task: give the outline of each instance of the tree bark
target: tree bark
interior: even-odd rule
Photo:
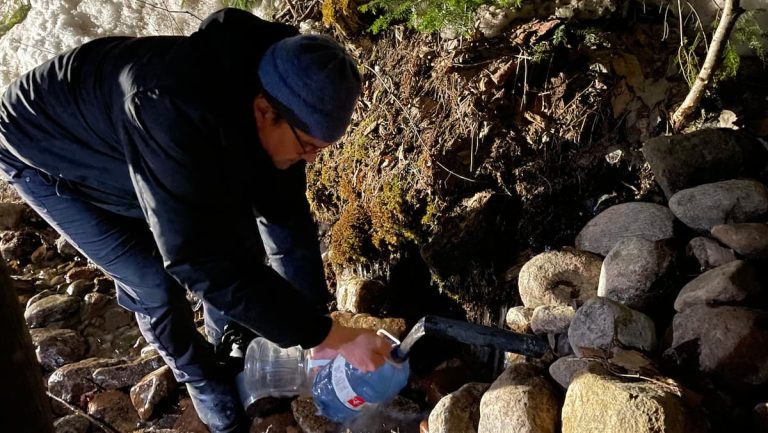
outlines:
[[[723,51],[736,21],[743,11],[740,7],[740,0],[726,0],[721,18],[710,45],[703,65],[692,87],[683,102],[673,115],[672,120],[672,126],[675,131],[679,131],[685,126],[690,115],[697,108],[714,72],[720,64]]]
[[[31,338],[13,285],[4,262],[0,258],[0,431],[19,433],[53,433],[52,419],[49,402],[45,393],[40,365],[36,358]]]

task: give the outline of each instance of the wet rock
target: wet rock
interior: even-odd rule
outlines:
[[[765,221],[768,216],[768,187],[759,182],[752,180],[730,180],[721,182],[702,185],[680,191],[669,199],[669,206],[674,215],[687,226],[699,232],[708,232],[715,226],[720,224]]]
[[[44,298],[53,295],[57,293],[55,292],[57,291],[53,290],[46,289],[42,291],[33,296],[27,300],[25,310],[28,310],[31,306],[31,305]]]
[[[76,280],[69,285],[66,290],[66,294],[70,296],[82,298],[83,297],[94,289],[94,284],[92,281],[84,280]]]
[[[516,227],[513,216],[517,213],[518,203],[509,196],[488,190],[480,192],[458,204],[453,212],[440,222],[438,231],[421,250],[421,256],[438,278],[445,281],[475,272],[478,266],[490,265],[501,255],[505,255],[513,247]],[[457,293],[460,297],[463,293]]]
[[[43,368],[49,371],[55,370],[63,365],[72,363],[81,360],[85,356],[86,350],[86,344],[84,339],[77,331],[66,329],[57,329],[39,328],[30,330],[30,334],[34,345],[37,358]]]
[[[673,322],[673,336],[672,349],[664,353],[687,368],[697,369],[702,372],[711,374],[735,386],[764,385],[768,380],[768,312],[743,307],[694,305],[675,315]]]
[[[367,408],[365,414],[354,419],[345,425],[343,431],[361,432],[380,431],[386,432],[397,431],[414,431],[418,426],[418,422],[424,417],[418,405],[414,402],[401,396],[396,396],[392,402]]]
[[[442,364],[422,378],[415,379],[412,383],[415,388],[423,392],[426,396],[427,402],[432,406],[436,405],[441,399],[460,388],[463,385],[470,381],[468,368],[456,359],[454,359]]]
[[[544,305],[538,307],[534,310],[531,322],[531,328],[534,333],[539,334],[556,334],[567,333],[571,320],[575,314],[575,310],[571,306],[553,305]]]
[[[665,283],[662,278],[667,272],[673,260],[673,253],[664,241],[650,241],[640,238],[624,238],[618,242],[605,258],[602,267],[598,289],[598,296],[609,298],[637,310],[646,310],[659,298],[659,294],[666,291]]]
[[[282,413],[275,414],[262,418],[255,418],[250,429],[250,433],[300,433],[298,426],[291,412],[284,412]]]
[[[54,395],[71,403],[78,403],[80,396],[83,394],[97,389],[97,386],[93,383],[92,376],[93,371],[99,368],[117,365],[122,362],[114,359],[94,358],[90,358],[74,363],[65,365],[54,371],[48,380],[48,390]]]
[[[30,328],[43,327],[54,322],[65,320],[71,318],[77,314],[80,308],[81,303],[80,299],[64,295],[51,295],[40,300],[31,305],[25,312],[24,316],[27,324]]]
[[[575,377],[568,389],[562,411],[562,433],[647,433],[654,432],[677,433],[704,433],[697,425],[698,415],[687,409],[673,387],[652,381],[638,381],[607,374],[585,372]]]
[[[555,13],[556,18],[579,20],[593,20],[606,17],[615,12],[617,5],[617,0],[559,0],[556,2],[557,6]]]
[[[669,239],[674,236],[674,216],[668,208],[653,203],[635,202],[629,202],[610,207],[592,219],[587,224],[576,237],[576,248],[605,256],[611,251],[618,241],[624,238],[637,237],[651,241],[657,241]]]
[[[519,333],[531,333],[531,328],[530,323],[534,309],[523,306],[517,306],[508,310],[505,320],[507,326],[512,330]]]
[[[480,418],[480,402],[483,394],[489,389],[490,385],[485,383],[478,383],[474,382],[466,384],[456,391],[448,395],[439,401],[430,414],[428,423],[430,433],[476,433]]]
[[[756,405],[753,410],[753,415],[754,423],[756,428],[755,432],[768,432],[768,402],[761,402]]]
[[[79,280],[92,280],[98,277],[103,275],[99,269],[92,267],[80,267],[78,268],[74,268],[67,272],[66,277],[66,281],[69,283]]]
[[[704,237],[696,237],[690,241],[687,246],[686,251],[689,256],[695,257],[703,271],[718,267],[737,259],[733,250],[728,248],[724,247],[716,241],[712,239]]]
[[[82,322],[90,328],[97,328],[103,333],[111,333],[120,328],[134,324],[134,314],[118,305],[115,297],[98,293],[92,292],[85,295],[81,318]]]
[[[348,311],[354,313],[360,313],[375,314],[379,313],[385,302],[386,286],[379,281],[360,278],[353,278],[339,281],[336,291],[337,307],[339,311]]]
[[[15,260],[24,265],[29,263],[32,255],[36,249],[43,244],[38,234],[30,230],[25,229],[18,231],[5,231],[0,238],[0,253],[5,260],[11,261]]]
[[[549,371],[550,375],[559,385],[565,389],[569,387],[574,378],[579,374],[583,372],[597,372],[606,371],[601,363],[591,358],[580,358],[573,356],[568,356],[559,358],[549,366]]]
[[[164,366],[143,377],[137,384],[130,389],[130,399],[139,416],[143,420],[147,420],[151,418],[155,409],[156,405],[169,396],[177,388],[177,383],[169,366]]]
[[[94,382],[105,389],[115,389],[133,386],[139,382],[144,377],[165,365],[165,363],[159,355],[154,355],[146,357],[140,358],[131,363],[96,369],[93,373]]]
[[[79,253],[79,251],[67,241],[67,239],[61,236],[56,240],[55,245],[57,250],[60,255],[65,258],[72,258],[76,257]]]
[[[174,426],[175,431],[188,433],[209,433],[209,431],[199,418],[190,399],[189,398],[185,398],[180,401],[179,406],[181,411],[181,415]]]
[[[676,311],[681,312],[695,305],[736,305],[753,306],[764,302],[764,297],[761,293],[761,289],[755,269],[746,262],[738,260],[708,271],[702,274],[684,286],[678,295],[674,305]]]
[[[681,190],[704,184],[758,173],[762,168],[765,161],[761,144],[755,139],[744,134],[730,129],[703,129],[689,134],[657,137],[644,142],[642,151],[657,181],[668,198]]]
[[[99,277],[94,280],[94,286],[95,284],[94,290],[99,293],[111,295],[115,294],[115,283],[111,278],[107,277]]]
[[[556,433],[559,419],[559,404],[554,387],[546,378],[544,370],[531,364],[521,363],[511,366],[501,374],[482,397],[480,405],[480,417],[477,433],[504,433],[511,432]]]
[[[513,9],[503,8],[493,5],[481,5],[476,12],[476,27],[486,38],[493,38],[499,36],[512,20],[513,18]]]
[[[53,426],[55,433],[89,433],[91,422],[85,417],[81,415],[73,414],[65,416],[54,421]]]
[[[586,300],[596,295],[602,259],[592,254],[577,251],[566,250],[543,253],[535,256],[522,267],[518,279],[518,286],[521,298],[526,307],[533,308],[544,305],[571,305],[573,300]]]
[[[768,258],[768,225],[761,223],[743,223],[739,224],[732,224],[720,225],[713,227],[711,232],[713,237],[734,250],[739,254],[748,258],[755,258],[759,259]]]
[[[98,419],[112,426],[120,432],[131,432],[138,428],[139,418],[127,394],[116,390],[110,390],[96,395],[88,404],[88,413]]]
[[[318,411],[311,397],[299,397],[291,402],[291,407],[294,418],[301,429],[304,433],[334,433],[340,430],[339,425],[318,414]]]
[[[656,345],[656,335],[654,323],[648,316],[609,299],[597,297],[586,302],[576,313],[572,320],[568,333],[569,340],[575,354],[579,356],[585,356],[580,348],[589,348],[609,350],[617,343],[627,347],[634,348],[649,352],[654,350]]]
[[[27,206],[20,203],[10,203],[0,202],[0,230],[12,230],[17,229],[19,225],[20,225],[27,210]]]
[[[379,318],[371,316],[367,314],[356,314],[349,312],[334,312],[330,315],[341,324],[345,326],[376,331],[380,329],[386,330],[398,339],[402,339],[406,333],[406,323],[404,319],[398,318]]]

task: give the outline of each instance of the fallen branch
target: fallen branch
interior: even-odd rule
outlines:
[[[698,107],[702,97],[713,75],[720,63],[724,49],[736,21],[743,11],[740,5],[740,0],[726,0],[720,21],[711,42],[703,65],[694,83],[685,99],[672,116],[672,126],[675,131],[680,131],[685,125],[692,112]]]
[[[120,433],[119,431],[110,425],[106,424],[102,422],[75,406],[53,394],[50,392],[46,392],[47,396],[51,398],[62,404],[74,413],[87,419],[92,423],[100,428],[105,432],[110,433]]]

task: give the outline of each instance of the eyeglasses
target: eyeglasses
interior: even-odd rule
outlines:
[[[299,146],[302,150],[303,154],[315,154],[326,148],[331,145],[322,146],[318,146],[314,144],[310,143],[305,143],[299,136],[297,131],[294,126],[289,123],[288,124]]]

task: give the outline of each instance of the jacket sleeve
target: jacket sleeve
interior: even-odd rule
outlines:
[[[321,313],[290,284],[276,272],[259,261],[258,231],[248,193],[232,163],[237,157],[235,150],[220,145],[220,132],[210,118],[159,90],[133,92],[126,100],[126,120],[122,131],[131,177],[140,203],[162,256],[166,270],[183,285],[234,320],[284,347],[299,345],[305,348],[314,347],[326,337],[332,322]]]

